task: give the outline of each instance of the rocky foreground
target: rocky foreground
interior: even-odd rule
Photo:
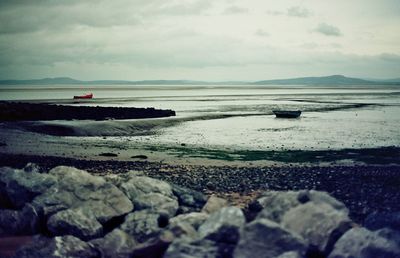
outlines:
[[[9,250],[1,254],[18,257],[219,257],[400,257],[400,213],[371,214],[366,220],[365,227],[358,226],[349,217],[349,212],[344,204],[324,192],[316,191],[266,191],[250,204],[246,216],[240,208],[229,205],[226,200],[212,196],[208,197],[199,192],[148,177],[137,171],[131,171],[127,173],[96,176],[72,167],[59,166],[42,173],[40,168],[33,164],[28,164],[24,169],[0,168],[0,243],[24,235],[24,245],[17,250]],[[26,234],[34,237],[27,238]]]

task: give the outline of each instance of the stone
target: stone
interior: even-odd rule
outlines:
[[[40,166],[34,163],[27,163],[27,165],[22,169],[26,172],[31,173],[29,172],[40,173],[41,171],[41,170]]]
[[[302,258],[302,257],[298,252],[294,251],[289,251],[291,252],[286,252],[276,257],[277,258]]]
[[[353,228],[345,233],[335,244],[332,252],[330,253],[329,258],[350,258],[355,257],[359,258],[380,257],[400,257],[400,249],[398,244],[379,235],[379,233],[370,231],[364,228]]]
[[[47,238],[40,236],[35,236],[33,242],[23,247],[16,252],[14,257],[23,258],[39,258],[43,257],[50,258],[79,258],[83,257],[88,258],[94,258],[99,256],[98,252],[88,244],[75,237],[71,236],[62,236],[51,238]]]
[[[196,230],[208,219],[209,215],[208,213],[198,212],[190,212],[192,213],[183,214],[176,216],[170,219],[169,223],[172,225],[176,224],[180,222],[184,222],[189,224],[193,226]]]
[[[400,231],[400,212],[383,212],[381,213],[373,213],[367,216],[367,217],[364,222],[364,226],[369,229],[374,231],[385,227]]]
[[[202,207],[202,212],[208,213],[210,214],[219,210],[222,208],[227,206],[228,204],[228,203],[225,199],[217,197],[213,195],[207,200],[207,201],[203,208]]]
[[[268,191],[263,193],[261,197],[257,200],[258,204],[263,207],[263,210],[257,215],[257,219],[261,219],[263,218],[271,220],[280,223],[285,213],[291,209],[296,207],[300,205],[304,205],[312,201],[315,204],[325,204],[330,206],[336,210],[340,210],[344,213],[348,214],[348,210],[343,203],[330,196],[328,193],[319,191],[311,190],[303,190],[301,191]]]
[[[200,192],[187,188],[172,184],[172,190],[174,195],[178,198],[178,202],[181,209],[187,212],[188,211],[192,212],[196,211],[200,211],[207,201],[207,197],[203,194]]]
[[[155,212],[166,212],[171,218],[175,215],[179,207],[177,200],[177,198],[173,195],[171,186],[167,183],[160,180],[144,176],[139,176],[131,175],[129,180],[125,182],[120,185],[120,189],[125,193],[135,206],[137,210],[149,209]]]
[[[317,247],[321,252],[329,252],[332,246],[328,245],[338,239],[344,232],[350,228],[351,222],[347,215],[347,213],[341,210],[337,210],[327,204],[316,204],[313,202],[309,202],[291,209],[284,215],[281,222],[282,226],[293,232],[294,232],[303,237],[309,245]],[[338,228],[344,230],[338,235]],[[331,240],[330,241],[331,236],[337,239]]]
[[[26,172],[23,170],[13,169],[5,167],[1,167],[0,170],[0,188],[0,193],[6,195],[0,199],[3,201],[0,202],[13,206],[8,208],[22,209],[26,203],[30,203],[35,197],[45,192],[52,186],[57,182],[54,176],[38,173],[34,171],[30,172]]]
[[[72,235],[77,237],[83,240],[87,240],[102,236],[103,229],[102,225],[98,222],[95,216],[91,213],[87,213],[82,209],[76,208],[78,209],[69,209],[61,211],[53,215],[48,219],[47,223],[47,227],[50,232],[54,235]]]
[[[225,207],[210,215],[208,219],[199,227],[198,231],[201,238],[206,238],[215,241],[220,242],[224,242],[232,244],[236,244],[239,238],[239,231],[241,227],[245,225],[245,218],[242,210],[236,207]]]
[[[171,224],[168,226],[168,230],[172,232],[176,238],[179,238],[184,236],[190,238],[194,239],[197,238],[198,235],[196,229],[191,225],[185,222],[178,221],[177,223]]]
[[[303,256],[306,249],[306,243],[300,236],[287,230],[275,222],[265,219],[258,219],[250,223],[246,224],[240,233],[240,239],[234,252],[234,258],[242,258],[253,257],[264,258],[275,257],[291,251],[297,252]]]
[[[41,213],[46,218],[60,211],[68,209],[83,209],[86,213],[94,216],[99,223],[105,223],[114,218],[125,215],[133,210],[133,203],[116,186],[106,181],[102,178],[98,176],[94,176],[85,171],[69,167],[60,166],[49,171],[49,174],[57,177],[58,183],[41,195],[35,198],[32,203]]]
[[[163,258],[200,258],[198,257],[207,258],[215,258],[219,257],[218,247],[215,242],[205,239],[195,240],[188,238],[178,238],[180,239],[175,239],[172,243],[168,248]]]
[[[155,258],[160,258],[164,257],[164,253],[165,253],[169,246],[173,241],[174,240],[174,236],[172,232],[168,231],[163,231],[161,234],[156,237],[147,240],[147,241],[136,246],[131,255],[133,255],[130,257],[141,258],[146,258],[150,257]]]
[[[123,231],[119,229],[115,229],[109,233],[102,238],[95,239],[88,242],[95,247],[100,253],[102,258],[130,258],[133,251],[137,244],[133,237]]]
[[[139,211],[136,211],[127,215],[124,222],[120,226],[119,228],[135,238],[140,244],[151,238],[155,237],[159,235],[163,228],[159,227],[159,220],[160,214],[152,212],[148,210],[143,210]]]
[[[40,221],[37,213],[34,207],[30,204],[26,204],[22,210],[0,210],[0,235],[21,235],[36,234],[41,230],[40,225]]]

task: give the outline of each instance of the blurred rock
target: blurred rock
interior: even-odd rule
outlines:
[[[355,257],[359,258],[386,257],[400,257],[400,249],[398,245],[393,241],[391,241],[381,236],[376,232],[370,231],[364,228],[353,228],[346,233],[339,239],[335,245],[333,250],[329,256],[329,258],[350,258]]]
[[[180,222],[184,222],[189,224],[193,226],[196,230],[206,221],[209,216],[209,214],[208,213],[198,212],[190,212],[192,213],[182,214],[177,216],[170,219],[170,224],[172,225],[176,224]]]
[[[131,257],[140,258],[160,258],[164,257],[164,254],[174,239],[174,235],[169,231],[163,231],[161,234],[156,237],[149,239],[145,242],[138,245],[135,248],[131,254]]]
[[[207,200],[207,201],[203,208],[202,207],[202,212],[208,213],[210,214],[219,210],[222,208],[227,206],[228,204],[228,203],[225,199],[217,197],[213,195]]]
[[[160,214],[147,210],[141,210],[128,214],[125,219],[123,223],[119,228],[135,238],[137,242],[142,243],[151,238],[158,236],[163,229],[159,226],[159,220]]]
[[[0,235],[27,235],[39,233],[41,231],[39,218],[37,213],[34,207],[30,204],[26,204],[22,210],[0,210]]]
[[[244,258],[253,257],[264,258],[275,257],[291,251],[297,252],[303,255],[306,249],[306,243],[300,236],[285,229],[275,222],[265,219],[257,219],[244,227],[240,233],[240,240],[234,252],[234,258]]]
[[[384,212],[380,213],[373,213],[367,216],[367,217],[364,222],[364,226],[369,229],[372,230],[377,230],[385,227],[400,231],[400,212]]]
[[[133,237],[121,230],[116,229],[106,235],[102,238],[91,240],[89,243],[93,245],[100,253],[100,258],[130,258],[133,251],[137,244]]]
[[[197,191],[183,187],[173,184],[172,185],[172,190],[174,195],[178,198],[178,202],[181,210],[185,213],[189,212],[200,211],[207,201],[207,197],[203,194]]]
[[[164,258],[200,258],[198,257],[207,258],[215,258],[219,257],[218,254],[218,247],[215,242],[205,239],[198,240],[194,240],[189,238],[181,238],[174,240],[165,253]]]

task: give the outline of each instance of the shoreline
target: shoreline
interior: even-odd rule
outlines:
[[[350,215],[355,222],[362,223],[366,216],[374,212],[400,211],[400,193],[399,189],[400,181],[399,175],[400,171],[400,165],[383,165],[379,166],[363,165],[339,166],[308,166],[304,165],[266,166],[247,167],[243,166],[175,165],[159,162],[136,161],[96,160],[87,160],[46,156],[7,154],[2,153],[0,157],[0,166],[7,166],[19,168],[24,167],[28,162],[36,163],[45,170],[60,165],[73,166],[96,175],[115,174],[125,173],[131,170],[141,171],[148,176],[200,191],[208,195],[214,194],[225,198],[235,205],[246,206],[249,200],[266,190],[277,190],[281,191],[310,189],[325,191],[346,204],[350,211]]]

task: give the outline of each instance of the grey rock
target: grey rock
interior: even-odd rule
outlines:
[[[276,257],[277,258],[302,258],[302,257],[298,252],[294,251],[289,251],[291,252],[286,252]]]
[[[180,222],[184,222],[189,224],[193,226],[196,230],[208,219],[209,215],[208,213],[198,212],[190,212],[192,213],[182,214],[177,216],[170,219],[169,223],[172,225],[176,224]]]
[[[2,234],[7,235],[21,235],[34,234],[38,233],[41,229],[40,228],[40,221],[37,213],[34,207],[30,204],[26,204],[22,210],[0,210],[0,237]]]
[[[90,175],[88,172],[69,167],[60,166],[52,169],[49,173],[58,179],[58,183],[52,187],[43,194],[37,197],[33,200],[33,204],[46,218],[62,210],[79,208],[85,210],[85,212],[94,216],[100,223],[104,223],[113,218],[127,214],[133,209],[133,205],[129,199],[118,188],[112,184],[107,182],[101,177]]]
[[[338,231],[336,229],[341,227],[346,228],[342,226],[346,224],[351,225],[350,220],[345,212],[338,210],[327,204],[316,204],[312,201],[307,203],[293,208],[286,212],[282,219],[282,225],[289,230],[298,234],[306,240],[308,244],[316,247],[323,252],[328,252],[328,248],[333,248],[327,244],[331,242],[329,237]],[[336,238],[340,237],[335,234]]]
[[[33,163],[27,163],[27,164],[23,169],[24,171],[30,173],[28,172],[40,173],[41,171],[41,169],[37,164]]]
[[[152,213],[151,211],[147,210],[142,210],[131,213],[126,216],[125,221],[121,224],[119,228],[135,238],[139,243],[142,243],[149,239],[150,239],[159,235],[163,228],[159,227],[159,220],[160,214],[156,213]]]
[[[4,202],[8,202],[14,207],[12,208],[22,209],[26,203],[30,203],[35,197],[43,193],[49,189],[52,185],[56,184],[56,179],[52,176],[47,174],[43,174],[35,172],[26,172],[23,170],[13,169],[5,167],[1,167],[0,170],[0,188],[0,193],[6,195],[1,199],[5,199]]]
[[[177,200],[177,198],[173,195],[171,186],[167,183],[159,180],[148,177],[131,175],[129,180],[125,182],[120,185],[120,189],[125,193],[135,206],[137,210],[145,209],[149,209],[155,212],[166,212],[171,218],[175,215],[179,207]]]
[[[245,225],[245,218],[242,210],[236,207],[225,207],[210,215],[208,219],[199,227],[198,231],[201,238],[206,238],[214,241],[227,243],[232,244],[236,244],[239,238],[239,231],[241,227]]]
[[[330,196],[328,193],[319,191],[311,190],[303,190],[301,191],[268,191],[263,193],[261,198],[257,199],[257,203],[264,208],[257,216],[257,219],[261,219],[263,218],[271,220],[280,223],[285,213],[291,209],[300,205],[306,204],[312,202],[315,204],[325,204],[330,206],[336,210],[341,211],[344,213],[348,214],[348,210],[343,203]]]
[[[361,258],[367,258],[378,257],[383,258],[396,257],[400,257],[400,249],[398,245],[393,241],[391,241],[381,236],[376,232],[370,231],[364,228],[353,228],[344,234],[336,243],[333,250],[329,256],[329,258],[350,258],[354,257]]]
[[[128,234],[123,231],[118,229],[115,229],[102,238],[91,240],[89,243],[93,245],[100,253],[102,258],[130,258],[133,251],[137,245],[137,242]]]
[[[208,213],[210,214],[219,210],[222,208],[227,206],[228,204],[228,203],[225,199],[217,197],[212,195],[207,201],[203,208],[202,207],[202,212]]]
[[[94,257],[92,258],[98,257],[98,252],[88,244],[75,237],[71,236],[65,236],[52,238],[48,238],[36,236],[33,241],[33,242],[23,247],[17,251],[14,257],[23,258],[37,258],[41,257],[52,258],[78,258],[85,257],[89,258]]]
[[[186,212],[189,211],[191,212],[196,211],[200,211],[207,201],[207,196],[206,196],[200,192],[187,188],[172,184],[172,189],[173,193],[178,199],[179,205],[182,210]]]
[[[47,227],[50,232],[55,235],[72,235],[78,237],[83,240],[87,240],[102,236],[103,228],[102,226],[97,220],[92,213],[83,212],[85,210],[77,208],[78,209],[69,209],[61,211],[53,215],[48,219],[47,223]]]
[[[386,239],[395,242],[400,248],[400,231],[394,230],[390,228],[383,228],[376,231],[375,232],[377,235]]]
[[[205,239],[198,240],[194,240],[189,238],[181,238],[174,240],[165,253],[164,258],[214,258],[218,257],[219,252],[218,251],[218,247],[215,242]]]
[[[385,227],[400,231],[400,212],[384,212],[380,213],[373,213],[367,216],[367,217],[364,222],[364,226],[369,229],[372,230],[377,230]]]
[[[299,236],[285,229],[275,222],[264,219],[259,219],[247,224],[242,230],[240,234],[240,240],[234,252],[234,258],[242,258],[253,257],[264,258],[275,257],[291,251],[295,251],[302,255],[304,254],[306,247],[305,241]]]
[[[191,225],[185,222],[176,222],[178,223],[171,224],[168,226],[168,230],[172,232],[174,234],[175,238],[186,237],[193,239],[197,238],[198,235],[196,229]]]

